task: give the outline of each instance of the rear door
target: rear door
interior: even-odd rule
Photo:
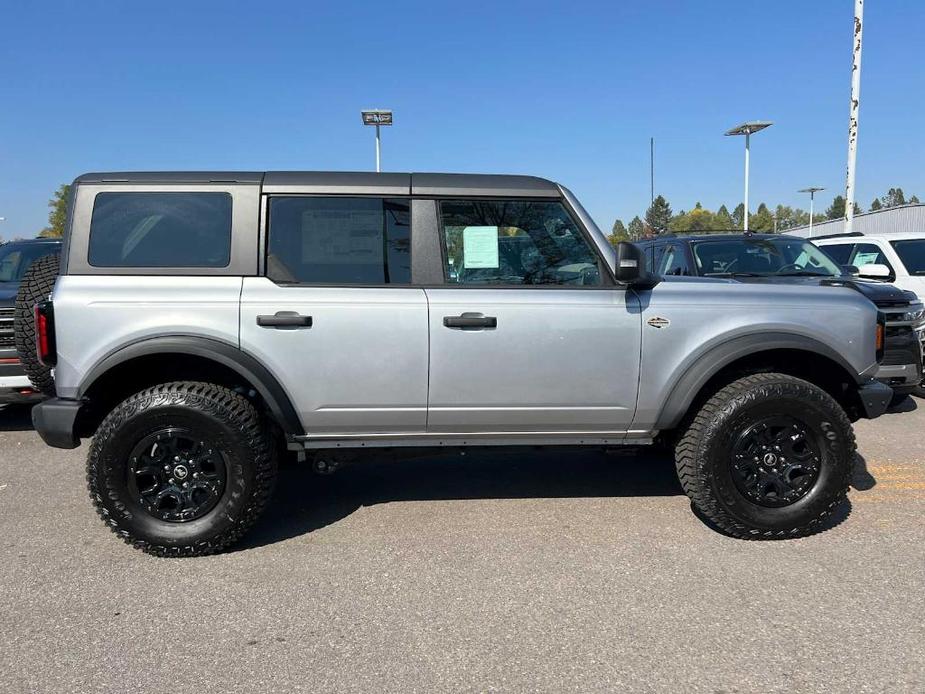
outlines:
[[[430,371],[428,431],[434,433],[489,436],[519,434],[621,437],[633,419],[637,394],[640,342],[640,317],[636,296],[615,284],[584,232],[561,201],[504,199],[478,200],[436,200],[445,286],[427,288],[430,318]]]
[[[427,305],[424,289],[411,287],[410,199],[402,196],[271,194],[264,203],[267,231],[264,276],[244,279],[241,301],[241,348],[260,359],[286,388],[308,434],[315,437],[423,432],[426,424],[428,349]]]

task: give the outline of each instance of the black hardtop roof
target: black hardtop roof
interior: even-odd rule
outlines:
[[[561,197],[561,191],[556,183],[543,178],[521,175],[430,173],[321,172],[297,171],[243,172],[201,171],[175,172],[120,172],[86,173],[76,179],[75,184],[196,184],[221,183],[262,184],[264,192],[275,193],[292,192],[374,194],[440,196],[444,195],[469,196]]]

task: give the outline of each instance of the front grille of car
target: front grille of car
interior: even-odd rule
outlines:
[[[10,307],[0,308],[0,349],[11,349],[15,347],[13,325],[14,308]]]

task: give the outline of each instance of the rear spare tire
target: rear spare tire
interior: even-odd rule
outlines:
[[[33,311],[36,304],[48,299],[59,272],[60,258],[59,254],[50,254],[42,257],[33,262],[23,277],[17,294],[14,315],[14,341],[22,367],[35,389],[51,397],[55,397],[55,385],[51,368],[40,363],[37,357],[35,327]]]

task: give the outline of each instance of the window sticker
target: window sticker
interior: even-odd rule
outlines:
[[[876,264],[880,252],[876,251],[873,252],[858,252],[855,257],[854,261],[854,265],[858,267],[868,264]]]
[[[468,226],[463,229],[463,262],[466,269],[488,268],[493,269],[499,268],[499,228],[495,226]]]

